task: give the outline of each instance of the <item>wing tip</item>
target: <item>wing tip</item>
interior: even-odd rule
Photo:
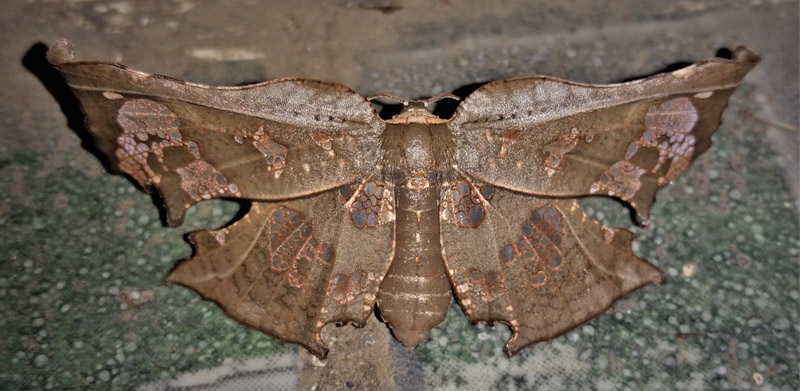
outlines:
[[[62,37],[55,41],[53,45],[49,49],[46,54],[46,58],[51,65],[57,66],[65,64],[73,61],[75,46],[66,38]]]
[[[746,46],[742,45],[738,45],[734,50],[731,56],[731,60],[752,66],[754,66],[761,61],[761,57],[752,51]]]

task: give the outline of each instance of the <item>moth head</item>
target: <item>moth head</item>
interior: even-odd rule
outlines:
[[[460,100],[460,98],[452,94],[440,94],[430,98],[424,99],[408,100],[392,94],[383,93],[366,98],[370,101],[375,100],[384,100],[402,104],[402,108],[399,113],[386,120],[387,123],[396,123],[401,124],[416,123],[431,124],[448,122],[450,119],[443,119],[432,113],[433,103],[445,99],[449,99]]]

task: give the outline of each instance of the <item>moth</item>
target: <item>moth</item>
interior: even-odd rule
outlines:
[[[498,80],[484,85],[462,100],[451,118],[439,118],[428,110],[430,104],[451,94],[424,100],[406,100],[387,95],[405,104],[402,112],[390,119],[380,119],[369,100],[340,84],[293,78],[237,87],[212,87],[130,70],[121,65],[98,62],[73,62],[73,46],[62,38],[46,54],[81,102],[88,130],[113,166],[146,189],[158,191],[167,211],[168,225],[180,225],[185,211],[197,202],[214,198],[238,198],[253,202],[247,215],[218,231],[197,231],[189,236],[197,254],[173,268],[165,281],[193,289],[237,321],[287,343],[298,344],[322,359],[328,354],[319,332],[328,323],[363,325],[376,307],[396,338],[410,348],[421,343],[443,319],[454,294],[470,322],[505,323],[513,332],[504,349],[511,355],[532,344],[554,338],[598,316],[621,297],[644,286],[665,281],[663,273],[631,252],[632,232],[604,226],[583,213],[576,199],[596,195],[615,197],[631,205],[640,224],[649,224],[649,210],[657,193],[707,149],[731,94],[760,58],[743,46],[734,50],[732,59],[712,58],[676,71],[621,84],[593,85],[540,76]]]

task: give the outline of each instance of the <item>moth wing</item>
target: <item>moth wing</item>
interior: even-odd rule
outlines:
[[[300,79],[284,79],[238,87],[212,87],[134,71],[119,65],[94,62],[73,62],[72,45],[62,38],[49,50],[48,59],[61,74],[80,101],[86,117],[86,124],[98,147],[116,169],[129,175],[145,189],[155,188],[160,192],[168,211],[168,222],[172,225],[180,225],[185,210],[200,200],[218,197],[235,197],[265,201],[303,196],[334,188],[369,176],[377,160],[378,138],[384,126],[367,100],[343,85]]]
[[[717,58],[706,60],[680,70],[626,83],[606,85],[581,84],[547,77],[536,77],[501,80],[486,84],[464,99],[449,124],[455,140],[454,160],[462,171],[478,179],[508,189],[541,196],[572,197],[596,194],[609,195],[627,201],[635,208],[638,220],[643,223],[649,222],[649,209],[659,188],[668,184],[698,156],[710,147],[711,136],[721,123],[721,114],[733,92],[747,72],[758,63],[760,57],[740,46],[734,51],[732,60]]]
[[[513,354],[534,343],[549,340],[570,330],[601,314],[619,298],[643,286],[664,281],[664,277],[659,270],[633,254],[631,245],[634,235],[627,230],[605,227],[584,214],[575,200],[547,199],[506,190],[462,178],[441,188],[441,240],[444,258],[455,294],[470,322],[501,322],[511,326],[512,336],[505,347],[507,353]]]
[[[372,313],[379,285],[387,271],[393,251],[394,229],[393,188],[372,180],[293,200],[281,202],[255,202],[247,215],[227,228],[215,231],[197,231],[189,236],[197,254],[191,259],[180,263],[167,277],[168,282],[183,285],[196,291],[206,299],[216,303],[233,319],[285,342],[299,344],[320,358],[325,358],[328,350],[320,338],[320,330],[328,323],[354,323],[362,326]]]

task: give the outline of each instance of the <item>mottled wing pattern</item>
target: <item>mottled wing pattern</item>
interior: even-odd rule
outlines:
[[[233,319],[285,342],[299,344],[322,359],[328,351],[320,338],[320,329],[330,322],[363,324],[372,313],[377,291],[386,272],[393,252],[394,224],[393,188],[377,181],[365,181],[307,197],[285,202],[255,202],[246,216],[230,226],[217,231],[198,231],[189,236],[197,251],[195,257],[180,264],[168,275],[167,281],[192,288],[208,300],[214,301]]]
[[[456,182],[444,184],[441,191],[442,209],[441,239],[444,257],[450,279],[459,302],[471,322],[503,322],[511,327],[513,335],[506,345],[506,350],[510,355],[534,343],[554,338],[600,314],[619,298],[645,285],[662,282],[664,277],[659,270],[634,255],[631,250],[632,232],[605,227],[585,215],[574,199],[545,199],[506,190],[461,177]]]
[[[62,39],[48,51],[48,59],[62,74],[80,101],[86,116],[87,128],[93,135],[98,147],[109,159],[114,167],[129,175],[145,188],[155,187],[160,192],[168,211],[168,223],[179,225],[185,210],[200,200],[218,197],[236,197],[266,201],[307,195],[334,188],[369,176],[377,160],[378,138],[384,125],[364,98],[342,85],[299,79],[286,79],[239,87],[210,87],[130,70],[119,65],[89,62],[72,62],[72,49],[70,43]]]
[[[659,188],[669,183],[699,155],[709,148],[711,136],[721,123],[721,114],[734,90],[744,76],[760,59],[746,48],[740,47],[733,54],[732,61],[719,58],[704,61],[680,70],[631,82],[604,86],[581,84],[545,77],[522,78],[496,81],[481,87],[463,101],[450,124],[456,143],[454,159],[462,171],[485,182],[524,193],[547,196],[570,197],[598,194],[614,196],[630,203],[636,209],[638,221],[649,222],[649,209]]]

